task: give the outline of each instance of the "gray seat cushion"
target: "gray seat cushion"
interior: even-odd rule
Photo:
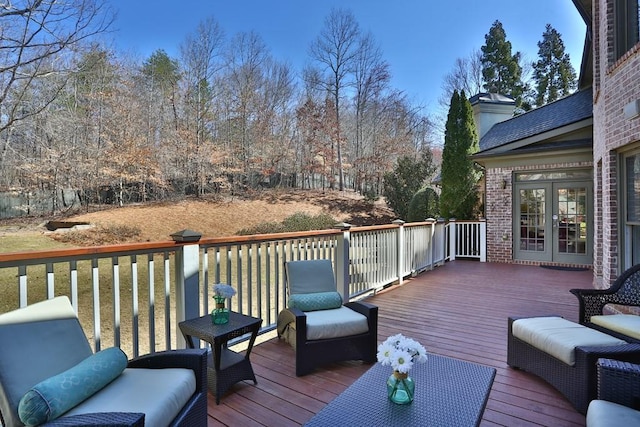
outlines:
[[[613,315],[601,315],[591,316],[590,320],[594,324],[628,336],[640,340],[640,316],[629,314],[615,314]]]
[[[368,332],[368,320],[365,316],[344,306],[335,309],[306,312],[307,339],[312,340],[327,339],[343,337],[361,334]]]
[[[324,259],[319,260],[312,260],[290,261],[286,263],[286,270],[289,293],[292,294],[325,292],[329,292],[337,290],[333,269],[331,261]]]
[[[0,329],[0,371],[0,407],[8,425],[21,424],[17,412],[18,404],[23,395],[33,386],[50,377],[66,371],[93,354],[77,318],[2,325]]]
[[[575,346],[606,346],[625,345],[624,341],[595,330],[559,317],[550,317],[539,317],[520,319],[513,322],[512,329],[513,336],[518,338],[551,355],[571,366],[575,365]]]
[[[589,405],[586,417],[586,427],[611,427],[634,426],[640,426],[640,411],[635,410],[615,403],[603,400],[592,400]]]
[[[4,313],[0,315],[0,325],[48,320],[64,319],[77,318],[76,314],[67,296],[62,296],[38,302],[19,309]]]
[[[120,376],[107,386],[71,410],[63,415],[67,416],[98,412],[140,412],[145,413],[145,425],[162,427],[168,425],[178,414],[196,390],[196,381],[194,373],[191,369],[175,368],[153,369],[133,368],[127,368]]]

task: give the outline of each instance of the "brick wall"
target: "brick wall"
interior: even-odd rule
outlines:
[[[486,188],[485,212],[487,228],[487,262],[494,262],[513,263],[513,248],[514,242],[513,237],[513,179],[515,173],[528,171],[579,168],[588,168],[592,166],[591,162],[575,162],[573,163],[560,163],[508,168],[487,168],[485,172]],[[518,261],[518,263],[538,265],[538,261]]]
[[[600,211],[596,218],[596,255],[594,267],[594,281],[598,287],[607,287],[617,277],[621,259],[620,248],[620,235],[621,231],[619,215],[621,211],[618,182],[620,170],[618,163],[620,150],[629,145],[640,142],[640,118],[626,119],[623,113],[624,106],[640,98],[640,43],[619,59],[615,57],[615,44],[614,33],[615,25],[614,6],[615,0],[600,0],[594,3],[594,30],[593,35],[594,57],[594,131],[594,164],[601,165],[595,175],[595,205]]]
[[[512,233],[513,228],[512,225],[512,169],[502,168],[494,168],[485,170],[486,188],[485,215],[487,223],[487,261],[509,263],[513,260],[512,247],[513,238]],[[503,182],[507,185],[503,189]]]

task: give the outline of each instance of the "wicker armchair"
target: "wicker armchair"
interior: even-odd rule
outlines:
[[[638,425],[640,421],[640,365],[609,359],[599,359],[597,363],[598,390],[597,399],[592,401],[587,412],[586,425],[590,427],[602,427],[628,425]]]
[[[285,266],[286,277],[289,295],[289,308],[282,310],[279,314],[277,324],[278,337],[282,338],[294,348],[296,355],[296,375],[301,376],[309,373],[319,366],[346,360],[362,360],[366,363],[373,363],[376,359],[378,307],[364,302],[347,302],[338,308],[328,309],[316,309],[304,311],[298,307],[292,306],[292,296],[299,296],[338,293],[331,262],[327,260],[288,261]],[[344,314],[346,306],[347,317],[360,317],[361,332],[346,335],[329,333],[327,338],[310,338],[309,330],[313,328],[315,332],[323,328],[334,332],[341,329],[340,320]],[[341,305],[340,299],[337,305]]]
[[[58,297],[0,315],[0,424],[6,427],[24,426],[19,411],[19,403],[25,395],[41,394],[43,381],[53,381],[74,396],[71,400],[73,404],[58,406],[47,413],[47,426],[136,426],[151,425],[186,426],[204,426],[207,422],[207,391],[206,376],[207,354],[204,349],[166,351],[143,356],[127,361],[125,355],[117,349],[108,349],[119,355],[119,363],[112,362],[92,365],[95,369],[82,371],[78,368],[89,360],[101,356],[93,353],[68,297]],[[116,365],[121,366],[96,389],[87,393],[82,385],[101,375],[99,368]],[[75,382],[72,391],[58,380],[63,372],[68,377],[88,379]],[[45,399],[47,403],[62,400],[57,387]],[[58,418],[53,413],[62,412]]]
[[[640,306],[640,263],[628,269],[607,289],[572,289],[570,292],[574,294],[579,300],[579,323],[608,334],[630,342],[640,342],[640,339],[638,339],[605,327],[596,324],[591,321],[591,316],[600,316],[605,314],[604,309],[607,304],[613,304],[627,306]]]

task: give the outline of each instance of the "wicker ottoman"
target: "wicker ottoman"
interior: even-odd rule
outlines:
[[[590,401],[596,398],[597,384],[596,363],[599,357],[628,361],[636,363],[640,362],[640,344],[631,344],[624,341],[556,316],[541,316],[543,317],[521,318],[509,317],[508,322],[508,344],[507,363],[512,367],[524,370],[540,377],[559,390],[580,413],[585,414]]]

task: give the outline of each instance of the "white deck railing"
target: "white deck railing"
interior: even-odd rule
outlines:
[[[0,270],[15,269],[15,283],[0,283],[3,301],[0,312],[6,311],[59,295],[68,295],[96,351],[107,346],[119,346],[132,357],[145,353],[185,346],[177,325],[180,320],[201,316],[211,310],[213,283],[230,283],[238,292],[231,300],[231,310],[263,319],[261,332],[275,329],[278,312],[286,306],[284,263],[290,260],[313,259],[329,259],[333,261],[339,291],[346,301],[403,281],[406,277],[434,267],[458,256],[486,259],[484,222],[450,222],[430,220],[425,222],[405,224],[400,220],[390,225],[352,228],[346,223],[333,230],[209,239],[203,238],[194,242],[178,242],[172,241],[47,251],[0,254]]]

